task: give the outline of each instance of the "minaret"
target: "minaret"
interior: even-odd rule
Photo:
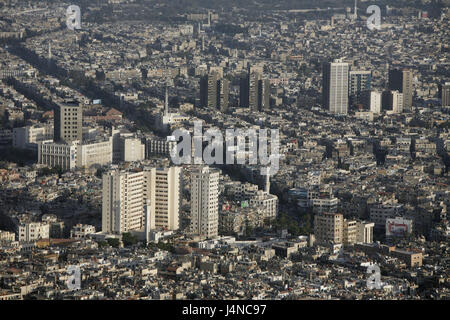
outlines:
[[[165,100],[164,111],[164,115],[167,116],[169,112],[169,105],[168,92],[168,88],[166,84],[165,91]]]
[[[52,52],[51,43],[49,40],[48,47],[48,54],[47,67],[50,68],[51,68],[52,64]]]
[[[52,55],[51,42],[49,42],[48,49],[48,60],[50,61],[52,59]]]
[[[202,35],[202,51],[206,50],[205,49],[205,37],[206,36]]]
[[[357,15],[357,0],[355,0],[354,14],[354,18],[356,21],[358,16]]]
[[[145,217],[144,222],[145,220],[145,237],[146,243],[149,243],[150,241],[150,233],[153,228],[154,230],[154,221],[152,221],[151,212],[151,202],[150,200],[146,200],[146,203],[144,209]]]
[[[265,192],[268,194],[270,194],[270,167],[267,167],[266,170],[265,174],[266,178],[265,185]]]

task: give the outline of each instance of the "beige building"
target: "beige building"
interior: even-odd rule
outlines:
[[[359,221],[358,220],[356,225],[357,229],[356,238],[356,243],[373,243],[373,231],[375,223],[371,222]]]
[[[343,226],[343,243],[346,244],[352,244],[356,243],[357,235],[357,221],[344,219]]]
[[[70,234],[70,238],[81,239],[85,238],[90,234],[92,234],[96,232],[95,227],[91,225],[77,224],[71,229]]]
[[[82,106],[78,104],[69,104],[65,103],[67,104],[62,104],[55,108],[54,113],[54,140],[57,142],[62,142],[69,143],[73,141],[82,141]]]
[[[139,138],[129,137],[120,137],[120,149],[121,161],[128,162],[140,161],[145,159],[145,146]]]
[[[327,243],[331,242],[335,244],[339,244],[343,242],[343,225],[344,219],[342,214],[338,213],[332,213],[324,212],[315,215],[314,224],[314,233],[317,243]]]
[[[113,152],[112,147],[112,138],[102,141],[95,141],[95,142],[78,145],[77,152],[77,159],[76,166],[80,168],[83,167],[90,167],[94,165],[100,165],[98,166],[106,165],[112,163]]]
[[[53,130],[54,130],[52,125],[45,125],[41,126],[29,126],[18,128],[13,129],[13,148],[24,149],[37,150],[38,144],[40,142],[51,140],[53,140]]]
[[[15,233],[13,232],[11,232],[0,230],[0,241],[15,241]]]
[[[75,168],[90,167],[94,165],[106,165],[112,163],[112,140],[111,138],[107,140],[81,144],[77,141],[72,142],[69,144],[65,144],[53,142],[38,143],[38,163],[52,167],[60,166],[64,170],[71,170]]]
[[[23,223],[19,225],[18,230],[19,241],[22,242],[26,242],[33,241],[41,239],[48,239],[49,237],[49,224],[45,223],[37,222],[31,222],[27,223]]]
[[[120,234],[134,230],[139,230],[144,227],[144,203],[143,199],[144,185],[144,172],[130,172],[113,170],[103,175],[102,218],[102,232]]]
[[[145,183],[144,190],[144,198],[150,201],[150,217],[154,217],[155,225],[156,229],[177,230],[179,227],[179,215],[181,200],[181,181],[182,167],[171,167],[169,168],[146,168],[144,171],[144,179]]]
[[[316,214],[314,224],[314,234],[318,243],[323,243],[332,242],[335,244],[341,244],[351,245],[357,243],[373,243],[373,229],[375,224],[371,222],[368,222],[344,219],[342,214],[338,213],[319,213],[321,214]]]
[[[262,190],[258,190],[254,196],[250,199],[250,205],[258,207],[259,206],[263,208],[264,208],[264,212],[265,214],[264,218],[269,218],[274,219],[277,217],[278,213],[278,197],[275,195],[269,194],[266,192]]]
[[[78,141],[69,144],[49,142],[43,142],[38,144],[38,163],[45,165],[49,167],[54,167],[58,166],[65,170],[70,170],[75,168],[77,163],[77,157]]]
[[[213,238],[218,236],[218,202],[219,188],[218,188],[220,172],[212,169],[207,166],[201,166],[200,168],[192,172],[191,177],[191,224],[190,228],[192,233],[201,236],[209,238]]]

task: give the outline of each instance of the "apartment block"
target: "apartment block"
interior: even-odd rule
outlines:
[[[113,170],[103,175],[102,198],[102,232],[109,233],[120,234],[134,230],[139,230],[144,227],[144,174],[142,171],[138,172],[131,172],[125,171]]]
[[[218,236],[218,214],[219,176],[219,172],[206,166],[201,166],[200,168],[191,173],[191,232],[202,237],[213,238]]]

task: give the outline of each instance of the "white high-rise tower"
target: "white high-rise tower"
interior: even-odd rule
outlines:
[[[191,223],[190,228],[192,233],[204,237],[213,238],[218,236],[218,202],[219,188],[218,188],[220,172],[212,169],[207,166],[202,166],[191,174]]]
[[[102,232],[120,234],[134,230],[140,230],[144,225],[144,208],[143,193],[144,179],[143,172],[130,172],[114,170],[103,174],[102,203]]]
[[[181,179],[182,167],[170,167],[168,168],[145,168],[144,173],[144,179],[145,183],[144,190],[144,198],[149,200],[151,206],[150,211],[150,215],[154,220],[154,228],[159,229],[174,230],[178,230],[179,226],[179,214],[181,202],[181,189]]]
[[[349,74],[349,64],[338,59],[331,63],[325,63],[323,67],[323,106],[334,114],[348,114],[348,93],[349,80],[348,82]]]
[[[168,88],[166,84],[165,89],[165,98],[164,111],[164,115],[167,116],[169,112],[169,105],[168,92]]]

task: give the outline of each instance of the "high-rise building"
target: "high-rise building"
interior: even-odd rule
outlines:
[[[374,114],[378,114],[381,112],[382,100],[382,96],[381,92],[371,91],[370,94],[370,111],[374,113]]]
[[[411,110],[412,106],[413,90],[413,75],[411,70],[405,69],[390,69],[389,72],[389,90],[394,91],[398,91],[403,94],[403,110],[407,111]]]
[[[149,168],[144,170],[144,178],[145,182],[144,191],[144,198],[149,201],[150,209],[150,216],[154,218],[155,229],[178,230],[179,226],[179,214],[181,203],[181,181],[182,167],[170,167],[168,168]]]
[[[248,108],[249,106],[249,99],[250,91],[249,93],[250,85],[249,87],[250,78],[248,73],[245,74],[240,77],[240,93],[239,106],[242,108]]]
[[[225,79],[219,79],[217,85],[218,95],[217,99],[218,99],[217,103],[217,107],[223,112],[227,111],[229,104],[229,80]]]
[[[317,243],[326,243],[330,242],[338,244],[343,242],[343,234],[344,220],[343,215],[339,213],[335,213],[323,212],[315,215],[314,220],[314,233]]]
[[[247,108],[248,106],[251,110],[258,111],[266,110],[270,108],[270,81],[267,79],[263,79],[263,67],[250,67],[247,73],[241,78],[240,83],[240,107]]]
[[[398,91],[396,90],[394,91],[387,91],[383,92],[382,99],[382,106],[383,110],[390,111],[392,111],[392,113],[402,113],[404,110],[404,95]]]
[[[323,107],[325,108],[334,114],[348,114],[348,98],[349,90],[348,92],[349,80],[348,82],[349,74],[349,65],[341,60],[338,59],[331,63],[325,63],[323,66]]]
[[[356,104],[361,103],[361,94],[365,91],[371,91],[371,85],[372,75],[371,71],[364,71],[356,70],[354,71],[350,71],[349,76],[349,96],[352,105]]]
[[[449,107],[450,105],[450,82],[448,82],[444,85],[442,86],[441,91],[442,106],[445,107]]]
[[[315,215],[314,226],[314,233],[316,241],[320,244],[331,243],[338,244],[373,243],[373,233],[374,223],[361,221],[344,219],[342,213],[327,213],[323,212]]]
[[[205,108],[214,109],[212,110],[218,109],[222,111],[226,111],[228,107],[229,99],[229,80],[225,79],[221,76],[219,72],[214,71],[204,76],[200,79],[200,101],[201,107]]]
[[[77,140],[81,142],[82,140],[82,106],[75,102],[73,103],[67,103],[61,104],[56,107],[54,111],[54,141],[57,142],[69,143]]]
[[[191,223],[190,228],[192,233],[203,237],[212,238],[218,236],[218,200],[219,190],[218,186],[220,173],[206,166],[202,166],[191,174]]]
[[[102,232],[109,233],[120,234],[134,230],[139,230],[144,227],[144,172],[132,172],[113,170],[103,175],[102,200]]]
[[[392,109],[394,113],[402,113],[404,110],[404,96],[403,94],[398,92],[399,91],[393,91],[391,92],[392,98]]]

